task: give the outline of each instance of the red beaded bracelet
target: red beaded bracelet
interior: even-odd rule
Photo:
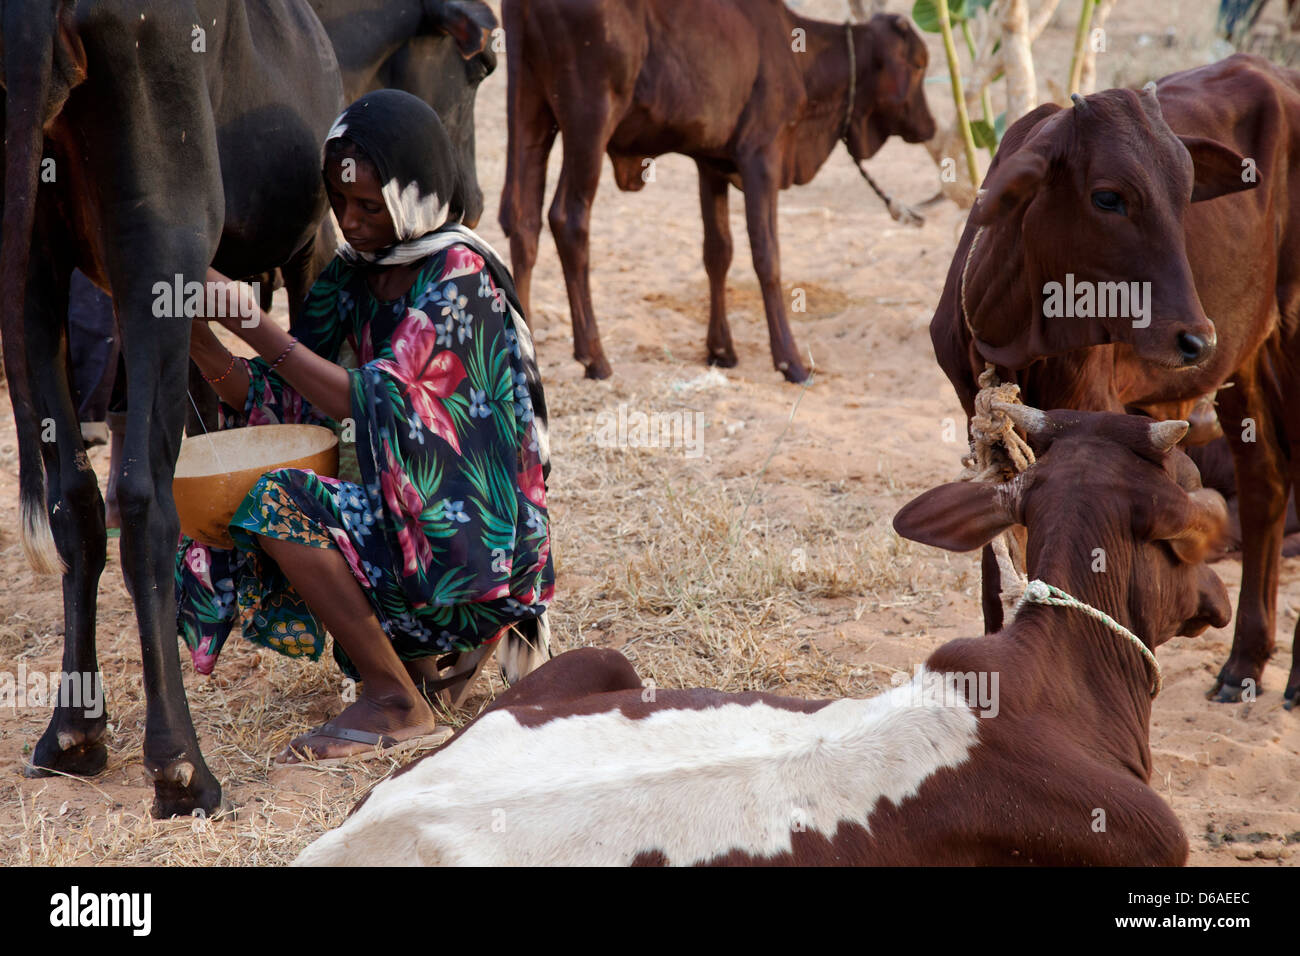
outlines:
[[[218,384],[224,380],[230,375],[234,368],[235,362],[235,356],[231,354],[229,367],[219,377],[215,378],[209,378],[203,374],[204,379],[210,384],[214,385]]]

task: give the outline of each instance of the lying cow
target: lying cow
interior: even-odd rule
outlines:
[[[314,237],[327,203],[320,168],[321,143],[342,106],[342,84],[329,40],[305,0],[190,0],[143,4],[136,0],[31,0],[3,5],[0,40],[4,82],[4,202],[0,328],[18,439],[22,543],[37,571],[63,572],[65,672],[87,679],[98,673],[95,633],[97,586],[107,555],[104,506],[80,436],[64,362],[70,276],[75,266],[112,295],[122,336],[129,408],[117,496],[122,519],[121,558],[141,637],[147,712],[143,762],[155,785],[155,816],[217,810],[222,789],[202,758],[186,702],[177,650],[174,566],[179,529],[171,485],[184,421],[191,318],[172,307],[184,287],[202,281],[210,264],[229,275],[247,275],[283,265],[291,288],[305,295]],[[61,696],[47,729],[31,752],[29,775],[98,773],[107,764],[106,713],[73,706]]]
[[[1300,354],[1300,191],[1292,189],[1290,170],[1300,153],[1300,73],[1238,54],[1216,64],[1166,77],[1143,91],[1109,90],[1081,99],[1069,110],[1045,104],[1008,129],[958,248],[930,329],[935,351],[969,416],[985,363],[995,363],[999,377],[1020,383],[1026,401],[1044,407],[1107,409],[1190,401],[1217,392],[1218,419],[1235,457],[1244,568],[1233,649],[1210,692],[1222,701],[1236,700],[1258,684],[1274,645],[1277,576],[1289,494],[1300,472],[1293,446],[1300,436],[1300,367],[1290,357]],[[1288,705],[1300,698],[1300,657],[1294,656],[1285,695]],[[996,626],[1002,615],[994,589],[985,587],[986,626]],[[986,551],[985,578],[996,581],[996,566]]]
[[[503,0],[502,17],[507,34],[509,145],[499,221],[510,242],[515,283],[527,311],[532,270],[535,264],[548,157],[557,133],[563,136],[563,161],[548,219],[563,266],[572,316],[575,356],[591,379],[612,374],[599,338],[588,279],[590,215],[604,154],[608,152],[620,190],[641,190],[653,157],[674,151],[696,160],[704,225],[703,255],[711,289],[707,348],[709,363],[730,368],[737,362],[725,313],[725,276],[732,257],[727,184],[743,189],[752,257],[763,296],[774,366],[793,382],[807,379],[788,325],[780,279],[776,213],[778,190],[809,182],[841,140],[857,163],[874,155],[891,134],[916,143],[932,138],[936,127],[921,90],[929,55],[904,17],[879,15],[866,24],[849,26],[804,19],[774,0]]]
[[[1148,784],[1152,768],[1148,737],[1152,693],[1160,682],[1151,651],[1172,637],[1227,624],[1230,610],[1224,585],[1201,560],[1225,522],[1222,499],[1199,485],[1194,465],[1175,447],[1187,424],[1100,413],[1043,412],[1015,407],[1041,457],[1030,470],[1008,485],[954,483],[927,492],[899,511],[894,526],[904,536],[959,552],[977,548],[1016,522],[1029,526],[1029,573],[1113,619],[1110,627],[1077,608],[1028,604],[1001,634],[950,642],[933,653],[911,682],[870,700],[806,701],[765,694],[646,688],[618,652],[588,648],[564,654],[523,679],[444,746],[378,785],[343,824],[305,849],[296,862],[308,865],[897,864],[1185,864],[1189,845],[1172,810]],[[1107,549],[1107,573],[1091,570],[1096,546]]]

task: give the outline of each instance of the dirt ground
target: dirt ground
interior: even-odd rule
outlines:
[[[961,409],[933,357],[927,330],[965,215],[950,203],[931,207],[920,231],[894,224],[839,149],[812,183],[783,194],[780,211],[783,282],[793,298],[802,289],[807,311],[790,316],[796,341],[816,366],[815,384],[805,390],[785,383],[771,367],[762,308],[749,258],[740,193],[731,193],[736,252],[728,289],[739,368],[720,372],[703,365],[707,302],[694,166],[682,156],[661,157],[655,181],[638,194],[619,194],[606,166],[592,222],[593,295],[614,379],[588,383],[575,362],[561,270],[551,239],[543,237],[531,316],[551,408],[554,464],[550,485],[558,582],[552,620],[558,650],[590,645],[620,648],[658,686],[706,685],[808,696],[873,696],[950,638],[980,633],[977,560],[899,541],[889,524],[904,502],[959,471]],[[26,780],[19,769],[49,717],[43,706],[0,710],[0,861],[8,863],[282,864],[342,816],[392,764],[367,764],[332,770],[273,769],[269,760],[288,738],[343,708],[341,676],[328,658],[313,664],[284,659],[232,637],[213,677],[200,677],[184,659],[185,682],[204,753],[237,810],[228,819],[152,821],[141,759],[144,714],[137,637],[114,546],[100,589],[98,637],[111,721],[110,765],[98,778]],[[1166,688],[1155,703],[1151,731],[1155,787],[1177,813],[1191,840],[1193,864],[1294,865],[1300,834],[1300,715],[1280,706],[1300,600],[1300,562],[1283,562],[1277,652],[1254,704],[1212,705],[1204,695],[1232,643],[1230,628],[1172,641],[1160,650]],[[0,442],[0,667],[58,671],[62,628],[60,586],[29,572],[18,545],[15,433],[6,402]],[[1209,0],[1122,0],[1109,25],[1108,52],[1098,57],[1101,85],[1132,84],[1213,59]],[[505,167],[505,66],[483,83],[478,103],[479,177],[489,201],[480,233],[507,252],[494,216]],[[624,404],[630,413],[698,412],[703,431],[695,448],[601,447],[600,428]],[[921,201],[936,190],[936,168],[923,148],[891,141],[869,165],[877,180],[909,202]],[[1049,76],[1064,82],[1077,4],[1067,1],[1035,49],[1044,96]],[[950,109],[940,47],[931,36],[930,102],[940,118]],[[842,0],[799,3],[801,13],[842,20]],[[502,686],[493,676],[455,721],[471,717]],[[1216,565],[1236,601],[1240,564]],[[90,454],[103,481],[108,455],[101,447]]]

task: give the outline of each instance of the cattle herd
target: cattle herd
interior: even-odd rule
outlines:
[[[1279,569],[1288,502],[1300,475],[1300,190],[1290,199],[1290,175],[1300,171],[1300,73],[1240,54],[1136,89],[1115,89],[1036,108],[1007,129],[958,244],[930,328],[935,354],[970,419],[992,415],[1021,438],[1027,459],[1018,474],[941,485],[912,500],[893,520],[899,536],[954,552],[982,550],[984,634],[943,644],[911,681],[874,698],[814,701],[700,688],[650,691],[620,653],[585,647],[552,659],[508,689],[444,745],[378,784],[345,821],[301,853],[299,864],[1185,864],[1189,843],[1167,802],[1149,786],[1151,702],[1163,683],[1156,652],[1164,642],[1233,620],[1227,590],[1205,561],[1230,529],[1225,497],[1234,497],[1244,566],[1232,650],[1209,693],[1227,707],[1266,691],[1300,702],[1300,663],[1282,689],[1259,686],[1274,647]],[[0,5],[4,193],[0,239],[0,334],[18,438],[22,545],[34,569],[63,576],[65,672],[97,672],[95,599],[107,547],[103,501],[81,439],[65,363],[69,277],[78,268],[113,297],[124,353],[129,409],[119,499],[123,571],[136,609],[148,706],[144,754],[159,817],[219,810],[222,787],[200,753],[181,679],[171,578],[179,528],[170,487],[187,408],[189,322],[157,318],[152,290],[159,277],[283,273],[294,323],[301,300],[334,248],[319,166],[322,139],[346,101],[384,85],[410,90],[439,111],[465,168],[455,205],[472,226],[485,207],[475,170],[474,92],[505,50],[508,119],[507,168],[499,212],[522,305],[529,308],[549,152],[562,139],[559,179],[549,213],[572,314],[574,355],[589,378],[609,378],[589,288],[591,211],[604,155],[621,190],[642,189],[659,155],[680,152],[696,162],[709,291],[706,361],[736,365],[724,291],[732,255],[728,190],[739,187],[776,370],[792,383],[808,379],[787,321],[778,261],[778,192],[809,181],[840,143],[859,165],[893,136],[919,144],[937,130],[923,94],[928,52],[907,18],[883,13],[857,25],[810,20],[771,0],[502,0],[500,18],[477,0],[34,0]],[[29,774],[95,775],[107,764],[106,716],[59,704],[29,758]],[[991,380],[1018,387],[1022,402],[978,400]],[[994,545],[1010,536],[1024,571],[1012,580]],[[1233,463],[1212,482],[1196,466],[1217,456]],[[1106,574],[1089,565],[1094,541],[1105,542]]]

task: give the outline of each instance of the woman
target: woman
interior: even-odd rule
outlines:
[[[548,465],[544,401],[530,337],[506,270],[488,244],[457,222],[458,164],[435,112],[410,94],[387,90],[369,94],[343,112],[326,140],[323,165],[329,200],[345,241],[308,296],[300,339],[227,308],[223,325],[256,349],[261,359],[234,359],[203,321],[195,323],[191,355],[224,402],[222,427],[292,422],[342,426],[341,465],[355,455],[359,481],[336,480],[289,468],[264,475],[230,522],[236,548],[225,552],[182,538],[177,567],[180,629],[199,671],[209,673],[237,615],[246,638],[292,656],[319,657],[328,628],[340,668],[361,683],[360,695],[338,717],[293,740],[276,761],[295,764],[305,752],[330,761],[424,740],[439,729],[422,690],[438,686],[437,654],[480,652],[513,628],[537,631],[554,585],[544,481]],[[336,364],[346,341],[360,367]],[[232,306],[241,296],[235,283],[223,287]],[[213,271],[208,281],[229,282]]]

